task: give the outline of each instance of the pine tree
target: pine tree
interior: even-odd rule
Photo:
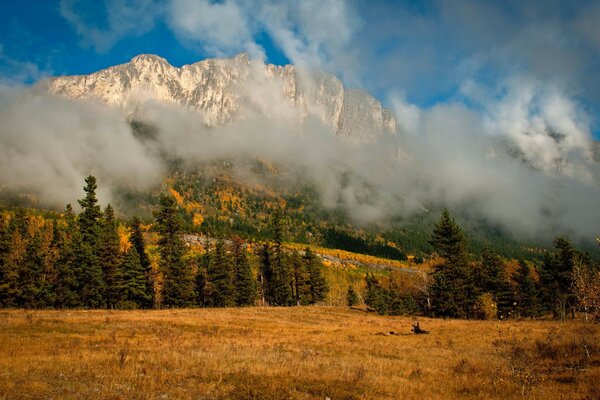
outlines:
[[[466,241],[460,228],[449,214],[448,210],[444,209],[439,221],[434,229],[433,236],[430,242],[444,261],[434,267],[431,291],[433,299],[432,309],[436,315],[441,316],[468,318],[472,315],[477,298],[477,292],[472,271],[467,262]]]
[[[97,188],[96,179],[90,175],[85,179],[86,185],[84,188],[85,197],[78,201],[83,210],[79,216],[79,225],[82,238],[81,247],[78,254],[78,264],[81,271],[79,278],[79,292],[83,305],[88,308],[97,308],[105,306],[103,274],[102,269],[98,255],[98,248],[100,233],[100,220],[102,215],[95,192]]]
[[[366,278],[366,293],[365,304],[369,307],[374,309],[378,314],[382,315],[386,314],[388,310],[387,293],[381,285],[376,277],[371,273],[367,273]]]
[[[519,260],[519,267],[514,278],[517,289],[517,311],[521,317],[534,317],[537,313],[537,295],[536,286],[530,274],[530,268],[523,260]]]
[[[21,289],[21,295],[18,301],[19,306],[27,308],[40,308],[44,306],[41,301],[42,293],[42,287],[43,261],[41,253],[41,240],[40,235],[36,233],[33,237],[27,241],[25,255],[20,269],[19,280],[19,286]]]
[[[98,253],[100,262],[102,266],[104,287],[104,299],[105,307],[109,309],[114,308],[119,301],[120,290],[122,274],[120,270],[121,258],[119,245],[120,241],[117,229],[117,223],[114,216],[114,210],[109,203],[104,211],[98,245]]]
[[[323,275],[323,264],[311,250],[307,247],[305,250],[304,260],[307,267],[308,275],[308,281],[310,289],[310,305],[325,300],[327,294],[329,290],[329,287],[325,278]]]
[[[163,304],[168,307],[187,307],[193,305],[196,297],[195,290],[195,282],[191,269],[184,260],[185,249],[185,245],[181,236],[182,222],[175,200],[171,197],[167,195],[162,195],[160,201],[160,209],[155,215],[157,227],[160,237],[158,243],[159,250],[161,258],[160,265],[164,275],[163,286]]]
[[[117,298],[120,300],[116,304],[117,308],[132,309],[144,308],[149,303],[151,296],[147,290],[147,283],[146,274],[139,257],[137,250],[132,246],[125,254],[119,267],[121,274],[119,281]]]
[[[306,305],[311,304],[311,299],[310,282],[308,272],[308,266],[304,257],[301,257],[297,251],[293,251],[288,257],[292,272],[292,293],[295,305]]]
[[[13,223],[9,224],[3,216],[0,220],[0,307],[12,307],[16,306],[17,298],[20,294],[20,290],[18,282],[19,278],[19,274],[18,265],[14,262],[12,258],[15,227]]]
[[[261,303],[263,306],[272,302],[272,294],[270,282],[272,281],[272,275],[273,275],[271,263],[271,253],[270,248],[268,244],[264,244],[260,249],[259,282],[261,299]]]
[[[350,307],[356,306],[359,302],[359,299],[357,294],[352,285],[348,285],[347,298],[347,305]]]
[[[245,249],[240,239],[234,240],[235,279],[236,306],[247,306],[255,304],[256,294],[256,286],[250,262]]]
[[[144,239],[141,227],[141,220],[137,217],[133,217],[131,224],[131,232],[130,241],[135,250],[137,251],[140,263],[145,273],[146,291],[148,302],[142,306],[145,308],[152,308],[155,302],[154,283],[154,272],[153,272],[150,260],[146,252]]]
[[[236,295],[234,282],[235,274],[233,263],[226,251],[225,246],[222,240],[218,240],[212,255],[207,272],[207,277],[212,291],[210,304],[215,307],[231,307],[236,305]]]
[[[275,218],[275,238],[269,261],[271,268],[271,279],[269,283],[272,305],[281,306],[292,306],[294,302],[292,286],[293,286],[292,277],[292,267],[289,258],[284,252],[282,247],[283,237],[283,228],[282,221],[278,213]]]
[[[559,237],[554,242],[554,252],[545,255],[543,264],[540,273],[540,283],[544,308],[548,311],[552,311],[555,317],[565,318],[567,307],[572,306],[574,302],[571,291],[573,280],[572,281],[576,252],[571,245],[565,238]]]
[[[78,253],[82,246],[82,239],[77,221],[74,213],[70,204],[67,204],[64,216],[66,226],[64,232],[57,232],[57,241],[56,245],[58,250],[57,269],[57,276],[53,291],[55,295],[55,307],[60,308],[73,308],[81,306],[81,300],[78,292],[79,284],[77,278],[80,272],[78,261]]]

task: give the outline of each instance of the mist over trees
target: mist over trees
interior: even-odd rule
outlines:
[[[200,252],[184,241],[185,227],[180,206],[172,194],[162,194],[151,223],[145,225],[138,217],[121,222],[109,203],[102,211],[96,195],[97,183],[94,176],[85,178],[84,197],[78,200],[82,211],[77,215],[69,204],[60,215],[44,216],[20,207],[2,212],[0,223],[0,306],[27,308],[82,308],[139,309],[181,307],[290,306],[321,304],[326,301],[330,287],[321,258],[308,246],[302,251],[290,249],[285,243],[290,221],[280,210],[274,212],[271,220],[273,240],[256,243],[239,238],[207,240]],[[563,319],[582,311],[587,321],[600,318],[600,274],[598,266],[589,256],[576,250],[566,238],[557,237],[551,250],[546,251],[542,262],[503,259],[490,248],[484,248],[480,255],[470,252],[466,234],[445,208],[430,235],[429,244],[433,250],[429,260],[430,270],[392,269],[385,271],[366,271],[364,288],[351,284],[344,287],[343,302],[352,307],[362,304],[382,315],[423,315],[447,318],[534,318],[548,315]]]

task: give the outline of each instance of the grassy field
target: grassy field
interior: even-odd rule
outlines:
[[[410,318],[382,317],[344,308],[298,307],[294,308],[268,308],[138,311],[0,311],[0,398],[13,399],[32,398],[175,399],[444,399],[452,398],[503,399],[517,398],[552,399],[600,399],[600,327],[579,322],[523,321],[464,321],[419,319],[422,327],[431,331],[429,335],[410,334]],[[396,335],[381,334],[390,331],[400,332]]]

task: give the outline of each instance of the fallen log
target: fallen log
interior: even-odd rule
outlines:
[[[419,323],[417,320],[417,322],[412,324],[412,329],[410,330],[416,334],[427,334],[430,332],[427,330],[425,330],[421,328]]]

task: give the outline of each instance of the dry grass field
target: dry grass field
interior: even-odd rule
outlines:
[[[91,398],[110,399],[437,399],[464,398],[489,399],[600,399],[600,327],[577,322],[527,321],[465,321],[421,319],[421,326],[431,331],[429,335],[410,335],[410,318],[382,317],[344,308],[299,307],[295,308],[263,308],[143,311],[0,311],[0,399],[42,398],[47,399]],[[388,336],[378,334],[389,330],[401,333]]]

